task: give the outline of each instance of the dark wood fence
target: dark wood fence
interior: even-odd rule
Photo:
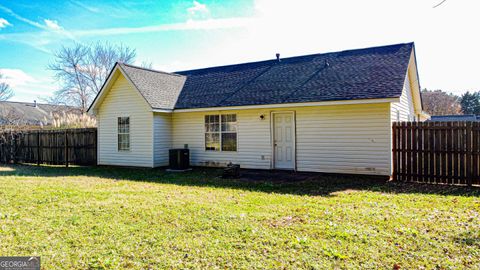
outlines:
[[[476,122],[402,122],[393,124],[393,180],[441,184],[480,185],[480,123]]]
[[[44,130],[12,131],[5,131],[0,133],[0,162],[7,163],[32,163],[41,164],[64,165],[72,164],[83,165],[96,165],[97,157],[97,128],[86,128],[84,129]]]

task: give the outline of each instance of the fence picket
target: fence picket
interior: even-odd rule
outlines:
[[[480,185],[480,123],[470,122],[439,122],[407,123],[393,123],[393,168],[394,180],[401,181],[446,184]]]
[[[480,133],[479,131],[480,127],[480,123],[474,123],[472,131],[473,143],[473,163],[472,167],[473,179],[472,183],[474,183],[480,180],[479,163],[479,147]]]
[[[452,123],[448,122],[447,121],[446,132],[446,155],[445,153],[446,159],[445,158],[446,164],[446,182],[449,184],[453,184],[453,180],[452,171],[453,169],[452,165],[453,161],[452,146]]]
[[[397,167],[397,163],[398,157],[397,158],[398,153],[397,148],[398,150],[397,141],[398,136],[397,133],[398,129],[397,128],[397,123],[393,123],[392,128],[392,173],[392,180],[394,181],[398,180],[397,171],[398,171]]]
[[[96,164],[97,139],[97,132],[96,128],[88,128],[84,129],[52,130],[24,131],[8,131],[0,132],[0,161],[7,163],[18,161],[21,162],[43,164],[54,164],[59,165],[63,164],[94,165]]]
[[[419,122],[416,123],[417,141],[417,146],[418,150],[417,159],[417,181],[424,181],[422,166],[423,164],[423,153],[424,149],[423,140],[423,128],[422,130]]]

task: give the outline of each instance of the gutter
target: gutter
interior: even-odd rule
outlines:
[[[389,103],[400,102],[400,97],[394,98],[372,99],[350,100],[328,101],[318,102],[296,103],[271,104],[261,105],[230,106],[228,107],[209,107],[203,108],[181,109],[166,109],[156,108],[152,109],[152,112],[166,113],[185,112],[195,112],[208,111],[231,110],[235,110],[258,109],[277,108],[300,107],[325,106],[340,105],[368,104],[383,103]]]

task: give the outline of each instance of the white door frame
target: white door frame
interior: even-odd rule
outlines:
[[[296,115],[295,111],[271,111],[270,114],[270,124],[271,154],[272,157],[271,162],[271,169],[276,169],[275,166],[275,144],[274,140],[275,136],[274,118],[275,114],[285,114],[287,113],[292,115],[293,140],[292,145],[293,143],[293,168],[292,168],[295,172],[297,169],[296,154]]]

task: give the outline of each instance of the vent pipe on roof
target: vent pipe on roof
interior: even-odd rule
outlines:
[[[280,62],[280,53],[276,53],[276,56],[277,62]]]
[[[34,102],[34,107],[37,107],[37,103],[35,99]]]

